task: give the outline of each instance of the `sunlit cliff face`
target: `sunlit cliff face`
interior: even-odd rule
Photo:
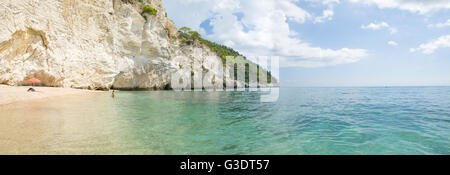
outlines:
[[[171,20],[167,18],[165,10],[162,6],[161,0],[151,0],[140,3],[129,3],[118,0],[81,1],[75,0],[46,0],[38,1],[19,0],[0,3],[0,8],[2,24],[0,28],[0,84],[19,85],[26,79],[32,77],[40,79],[44,85],[50,86],[97,89],[122,88],[124,89],[147,88],[163,89],[170,85],[170,75],[182,66],[188,67],[195,62],[222,65],[221,60],[207,48],[201,45],[193,46],[180,45],[176,36],[178,31]],[[158,11],[156,15],[142,14],[143,3],[153,7]],[[206,71],[204,67],[192,67],[193,73],[200,73]],[[201,56],[194,56],[193,51],[202,48]],[[172,59],[181,55],[184,59]],[[218,73],[213,77],[222,78]],[[213,55],[212,59],[206,57]]]

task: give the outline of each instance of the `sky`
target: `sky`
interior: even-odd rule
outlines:
[[[186,26],[199,31],[205,39],[229,46],[248,57],[257,56],[280,56],[280,84],[285,87],[360,86],[446,86],[450,85],[450,0],[162,0],[169,16],[178,27]]]

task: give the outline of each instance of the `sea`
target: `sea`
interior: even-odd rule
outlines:
[[[265,101],[261,98],[271,92],[264,91],[135,91],[118,91],[113,99],[108,92],[93,96],[71,96],[53,98],[37,101],[16,103],[0,107],[0,154],[101,154],[196,155],[200,154],[217,155],[389,155],[450,155],[450,87],[305,87],[293,88],[281,87],[273,90],[277,91],[271,101]]]

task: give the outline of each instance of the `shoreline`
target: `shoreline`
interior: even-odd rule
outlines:
[[[69,88],[47,87],[33,87],[38,92],[26,92],[32,86],[16,86],[0,85],[0,106],[5,105],[21,102],[35,100],[43,99],[53,97],[58,97],[72,95],[89,95],[103,93],[106,91],[102,91],[86,90]]]

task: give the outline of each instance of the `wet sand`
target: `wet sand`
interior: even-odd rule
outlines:
[[[38,92],[26,92],[31,86],[12,86],[0,85],[0,105],[4,105],[14,103],[33,100],[42,99],[52,97],[64,96],[69,95],[81,95],[85,96],[97,94],[105,92],[99,91],[85,90],[66,88],[44,87],[33,87]]]

